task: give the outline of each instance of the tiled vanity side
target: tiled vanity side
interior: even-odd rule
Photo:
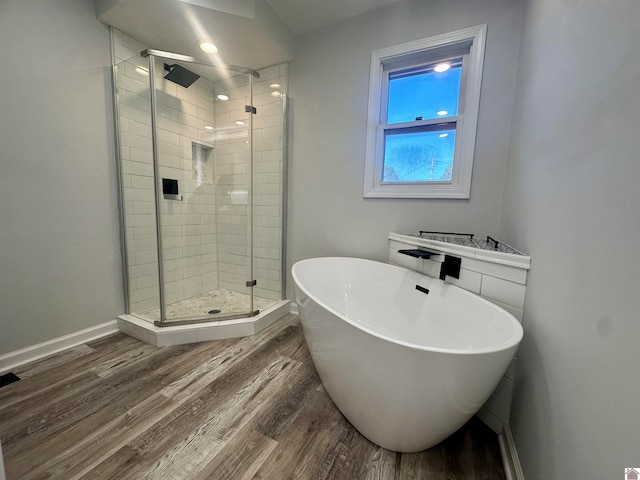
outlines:
[[[499,254],[489,251],[393,233],[389,235],[389,263],[420,272],[438,279],[441,264],[446,253],[461,258],[460,279],[448,278],[447,281],[469,291],[477,294],[510,312],[518,321],[522,322],[527,277],[530,261],[528,256]],[[501,432],[504,424],[509,422],[514,383],[517,353],[500,383],[477,415],[497,433]],[[398,253],[398,250],[414,249],[419,246],[428,250],[442,253],[427,259],[416,258]]]

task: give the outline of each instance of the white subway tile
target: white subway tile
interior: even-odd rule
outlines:
[[[527,270],[500,264],[475,259],[467,258],[462,258],[462,267],[466,269],[471,270],[505,280],[521,284],[526,284]]]
[[[162,225],[162,233],[163,239],[169,237],[181,236],[182,234],[182,229],[183,227],[175,225]]]
[[[260,113],[265,116],[270,115],[282,115],[283,109],[283,103],[279,100],[261,105],[260,109]]]
[[[152,262],[154,263],[150,263],[142,265],[135,265],[129,267],[129,278],[137,278],[158,273],[157,262]]]
[[[509,423],[510,414],[511,406],[511,402],[504,399],[493,393],[489,398],[483,407],[485,408],[505,423]]]
[[[179,280],[183,278],[184,278],[183,269],[177,269],[175,270],[165,270],[164,274],[164,278],[163,276],[165,282],[171,282]]]
[[[192,236],[184,236],[185,241],[185,245],[188,246],[204,244],[204,243],[206,243],[201,241],[201,236],[196,235]],[[215,243],[213,242],[207,242],[210,243]]]
[[[514,357],[508,367],[505,373],[505,377],[506,377],[514,381],[515,381],[516,371],[517,361],[517,357]]]
[[[164,248],[163,246],[163,261],[164,261],[181,258],[183,256],[182,252],[182,248],[176,247],[178,248]]]
[[[188,265],[186,265],[186,260],[188,259],[181,258],[177,258],[175,259],[169,259],[171,260],[164,259],[164,268],[165,272],[170,271],[181,269]],[[193,257],[191,258],[195,258],[197,257]]]
[[[130,292],[130,298],[132,302],[138,302],[144,300],[155,298],[159,295],[158,287],[148,287],[146,288],[142,288],[136,289]]]
[[[122,103],[119,105],[119,109],[121,116],[143,123],[151,124],[151,118],[150,109],[140,108],[136,105],[131,105],[126,103]],[[141,99],[139,103],[144,104],[144,99]]]
[[[182,247],[187,245],[186,237],[182,236],[163,236],[162,244],[163,248],[167,248]]]
[[[137,116],[135,114],[128,114],[127,117],[143,123],[151,122],[151,114],[150,99],[145,95],[141,95],[134,92],[123,92],[126,94],[120,97],[124,99],[120,106],[121,106],[120,111],[122,111],[124,107],[130,107],[131,107],[145,113],[145,115]],[[125,110],[129,112],[128,108]]]
[[[433,278],[439,278],[440,271],[442,263],[431,259],[424,259],[422,269],[422,273],[429,276]]]
[[[254,150],[258,152],[262,151],[273,150],[282,150],[282,138],[277,138],[273,139],[269,139],[264,139],[254,141]]]
[[[148,215],[144,214],[138,215],[132,214],[127,216],[127,225],[131,227],[148,226],[155,226],[155,215]]]
[[[282,115],[275,114],[277,115],[257,115],[254,119],[253,126],[258,129],[277,126],[282,126]]]
[[[457,279],[447,275],[446,282],[456,285],[466,290],[474,293],[479,294],[481,290],[482,275],[477,272],[472,271],[461,268],[459,276],[461,278]]]
[[[202,263],[213,263],[217,262],[217,252],[215,252],[206,254],[200,256]]]
[[[493,303],[498,306],[504,309],[511,314],[521,323],[523,318],[523,310],[504,303],[489,297],[484,297]]]
[[[494,391],[494,394],[498,396],[510,404],[512,400],[513,393],[514,387],[514,381],[508,377],[504,376],[500,381],[498,385]]]
[[[519,309],[523,309],[525,296],[525,286],[520,284],[496,278],[488,275],[484,275],[482,280],[481,295],[504,303],[510,305]]]
[[[127,94],[135,95],[149,102],[148,85],[148,79],[140,74],[136,71],[137,65],[128,63],[119,70],[117,78],[117,84],[119,96],[121,98],[126,98]],[[145,84],[144,80],[147,80]]]
[[[184,299],[184,291],[181,289],[178,290],[173,292],[166,292],[165,299],[167,305],[180,301]]]
[[[142,277],[136,279],[136,289],[139,289],[151,287],[158,287],[158,275],[150,275]]]
[[[154,181],[153,177],[135,175],[131,175],[131,188],[138,189],[144,189],[153,190],[154,186]]]
[[[186,277],[190,277],[195,275],[212,274],[210,273],[217,274],[217,262],[207,263],[191,266],[183,269],[184,275]]]
[[[132,120],[130,123],[130,128],[129,132],[133,135],[136,135],[142,137],[151,141],[152,137],[152,133],[151,126],[147,124],[141,122],[137,122]]]
[[[483,422],[497,434],[502,433],[503,427],[506,422],[495,415],[491,412],[487,406],[481,408],[477,415]]]
[[[281,288],[280,286],[277,290],[270,290],[266,289],[256,286],[254,289],[254,295],[255,295],[261,298],[265,298],[274,301],[274,303],[282,299]],[[270,307],[266,307],[260,310],[265,310]]]
[[[151,150],[152,145],[150,138],[144,136],[138,135],[132,133],[122,132],[120,136],[121,141],[122,145],[147,151]]]

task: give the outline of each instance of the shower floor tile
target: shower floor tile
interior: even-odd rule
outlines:
[[[250,307],[249,298],[248,294],[240,293],[222,289],[211,291],[167,305],[166,312],[168,321],[181,318],[210,316],[212,320],[223,316],[248,312]],[[254,310],[263,310],[277,302],[276,300],[266,299],[258,296],[254,296]],[[136,313],[146,320],[152,321],[159,320],[160,316],[159,308]],[[208,312],[215,309],[221,311],[216,314],[209,314]]]

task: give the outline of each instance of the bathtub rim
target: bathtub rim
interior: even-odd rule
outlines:
[[[460,290],[465,295],[471,296],[481,303],[485,303],[492,308],[499,311],[510,319],[515,329],[513,336],[508,341],[489,347],[479,347],[471,349],[447,348],[422,345],[392,338],[378,332],[359,323],[354,322],[341,313],[332,308],[309,291],[300,281],[296,271],[296,265],[322,260],[354,260],[377,264],[422,275],[434,281],[444,283],[442,280],[403,267],[374,260],[356,257],[324,256],[326,257],[313,257],[297,261],[291,266],[291,271],[294,282],[294,287],[299,288],[311,299],[317,304],[353,327],[382,340],[412,349],[430,352],[457,355],[476,355],[502,352],[518,346],[522,340],[524,334],[522,325],[510,312],[484,298],[479,295],[447,282],[447,287]]]

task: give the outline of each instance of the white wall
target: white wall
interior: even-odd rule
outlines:
[[[397,3],[300,36],[298,54],[290,69],[290,151],[288,245],[287,259],[289,264],[304,258],[326,255],[349,255],[385,260],[387,255],[386,235],[390,231],[416,231],[423,229],[471,232],[484,235],[498,232],[516,68],[523,2],[519,0],[484,0],[471,2],[464,0],[411,0]],[[488,23],[488,32],[472,187],[470,200],[425,200],[363,199],[362,194],[370,56],[372,50],[484,23]],[[288,295],[293,291],[288,280]]]
[[[96,20],[93,0],[34,0],[26,1],[0,1],[0,56],[4,66],[0,82],[0,353],[11,351],[114,319],[124,309],[122,290],[114,156],[110,76],[109,29]]]
[[[525,339],[520,348],[512,424],[516,442],[527,480],[577,478],[623,478],[624,467],[638,466],[640,441],[640,342],[638,254],[640,246],[640,175],[638,122],[640,63],[638,59],[640,4],[637,0],[595,1],[528,0],[521,47],[502,227],[505,239],[532,256],[524,318]]]

